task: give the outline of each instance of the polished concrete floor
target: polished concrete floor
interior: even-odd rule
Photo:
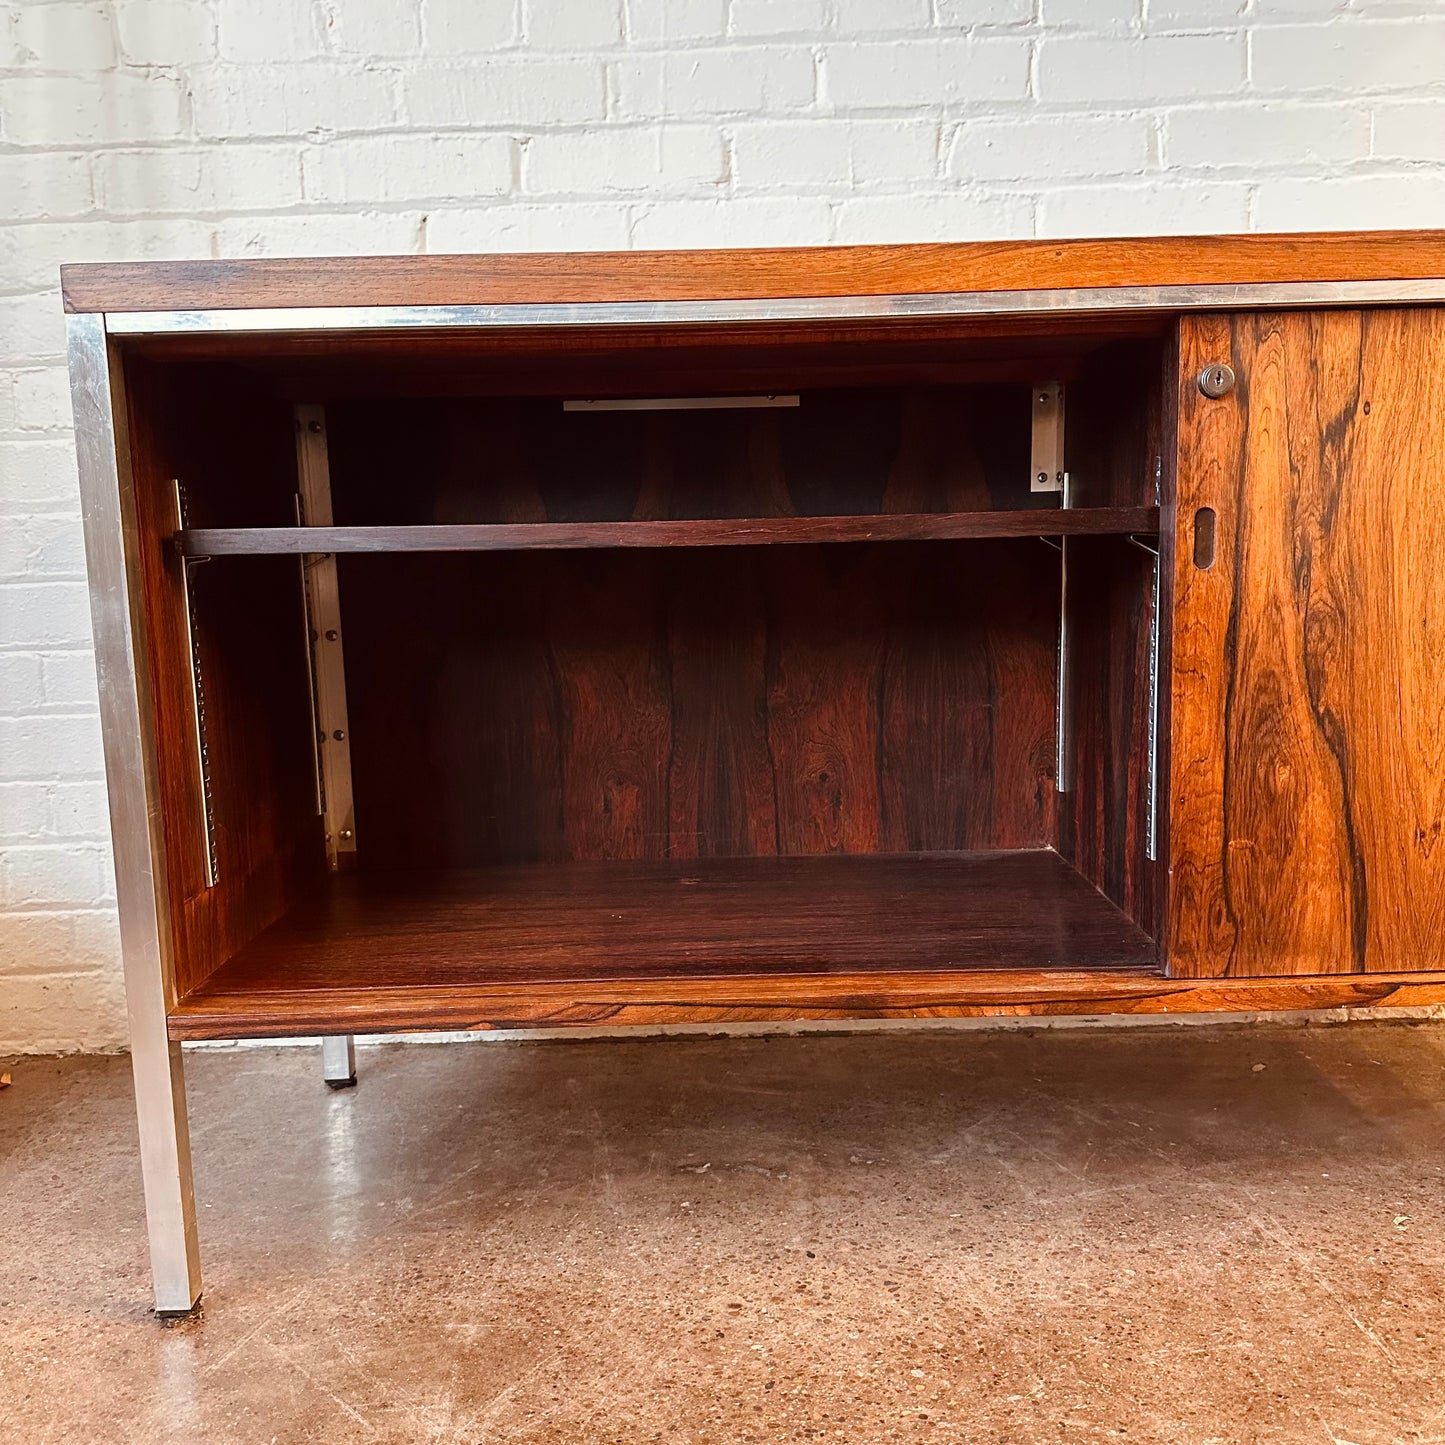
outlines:
[[[1445,1026],[1361,1023],[1344,1027],[1278,1026],[383,1047],[363,1050],[357,1090],[328,1092],[309,1049],[203,1052],[187,1060],[206,1288],[202,1317],[163,1328],[148,1311],[144,1237],[126,1060],[105,1058],[19,1060],[0,1099],[0,1437],[5,1442],[874,1442],[1317,1442],[1358,1445],[1445,1438]]]

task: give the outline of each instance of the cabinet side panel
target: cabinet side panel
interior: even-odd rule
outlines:
[[[1159,934],[1165,800],[1151,797],[1151,742],[1162,767],[1161,730],[1150,726],[1154,670],[1163,686],[1168,660],[1154,649],[1155,563],[1149,538],[1078,537],[1067,540],[1067,705],[1070,789],[1059,796],[1058,851],[1152,937]],[[1068,465],[1072,506],[1147,505],[1165,501],[1162,392],[1167,364],[1171,403],[1175,369],[1156,344],[1127,343],[1107,348],[1067,392]]]
[[[1439,845],[1445,792],[1445,579],[1439,564],[1445,533],[1440,514],[1445,438],[1445,315],[1431,308],[1394,311],[1263,314],[1188,320],[1182,333],[1173,718],[1171,964],[1176,975],[1203,977],[1434,969],[1445,961],[1445,849]],[[1231,361],[1239,383],[1225,398],[1207,399],[1196,382],[1204,365]],[[1213,562],[1207,538],[1193,544],[1200,509],[1214,511]]]
[[[288,558],[223,559],[190,566],[191,628],[187,626],[187,585],[169,539],[176,524],[176,480],[185,485],[190,522],[246,517],[257,524],[293,522],[294,463],[289,410],[235,385],[132,363],[129,401],[140,562],[151,656],[161,813],[168,859],[177,993],[182,997],[289,906],[324,865],[323,836],[316,809],[299,564]],[[193,638],[202,674],[214,847],[214,877],[210,876],[192,672]]]
[[[1068,545],[1068,715],[1071,719],[1072,787],[1059,798],[1059,852],[1151,936],[1158,934],[1158,864],[1149,858],[1150,651],[1153,633],[1154,561],[1146,551],[1124,538],[1070,538]]]

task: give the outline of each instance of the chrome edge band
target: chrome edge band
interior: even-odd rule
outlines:
[[[1050,289],[842,297],[708,301],[648,301],[474,305],[297,307],[106,313],[106,330],[115,336],[336,331],[386,331],[400,329],[692,325],[820,320],[869,320],[1065,313],[1151,312],[1364,304],[1403,304],[1445,301],[1445,277],[1394,280]]]

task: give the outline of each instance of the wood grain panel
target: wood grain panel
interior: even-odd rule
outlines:
[[[779,851],[774,762],[768,731],[768,608],[762,589],[739,584],[739,572],[727,560],[703,555],[690,560],[698,584],[679,594],[669,614],[667,642],[672,690],[672,723],[668,758],[669,855],[674,858],[706,856],[764,856]]]
[[[854,550],[840,554],[813,549],[797,559],[788,558],[789,576],[774,575],[772,612],[777,621],[768,656],[768,742],[774,768],[778,848],[781,854],[879,851],[881,826],[879,759],[882,728],[878,697],[885,650],[892,627],[881,618],[892,613],[899,594],[879,585],[879,570],[890,570],[898,584],[907,585],[888,559]],[[992,784],[976,775],[964,786],[988,788]]]
[[[144,311],[251,307],[439,305],[847,296],[1139,285],[1176,285],[1445,276],[1445,244],[1437,232],[1394,232],[985,242],[781,249],[190,261],[71,265],[62,268],[62,292],[69,311]]]
[[[357,824],[362,868],[460,867],[496,862],[1035,846],[1053,841],[1052,753],[1057,571],[1052,551],[1033,539],[981,543],[908,543],[817,548],[417,557],[345,556],[340,559]],[[210,567],[251,568],[253,561],[215,561]]]
[[[165,369],[131,366],[127,378],[143,585],[151,651],[162,823],[165,833],[178,988],[191,988],[290,905],[324,865],[324,837],[316,809],[299,568],[295,559],[262,558],[239,567],[194,566],[190,577],[204,682],[218,870],[215,887],[206,883],[204,814],[199,779],[181,564],[168,544],[175,527],[174,478],[186,482],[191,515],[203,523],[219,514],[240,516],[259,525],[294,520],[294,447],[291,415],[234,376],[224,391]]]
[[[1069,383],[1087,367],[1102,346],[1128,338],[1161,340],[1175,323],[1161,313],[1055,313],[867,318],[689,326],[648,325],[330,332],[180,332],[124,338],[126,354],[197,365],[213,361],[242,364],[269,377],[281,396],[297,402],[329,402],[358,397],[506,396],[516,398],[595,398],[640,395],[777,393],[803,390],[1014,383],[1026,386],[1045,376]]]
[[[1445,312],[1414,310],[1249,315],[1187,320],[1181,332],[1179,495],[1173,697],[1171,965],[1178,976],[1313,974],[1440,968],[1445,959],[1445,850],[1439,846],[1445,803],[1445,529],[1439,504],[1445,461]],[[1194,379],[1209,361],[1231,360],[1241,378],[1235,392],[1217,401],[1201,396]],[[1195,565],[1189,533],[1200,507],[1216,511],[1216,561],[1205,571]]]
[[[1144,507],[1092,508],[907,514],[882,516],[776,517],[730,520],[461,524],[403,527],[188,528],[176,537],[179,552],[188,557],[303,555],[312,553],[561,550],[674,547],[717,547],[1004,537],[1108,535],[1158,531],[1158,510]]]
[[[1137,543],[1170,545],[1168,535],[1155,538],[1074,538],[1068,542],[1069,597],[1067,618],[1073,787],[1059,798],[1059,849],[1089,879],[1151,934],[1159,929],[1165,865],[1148,857],[1150,652],[1154,605],[1154,558]],[[1165,467],[1163,394],[1166,378],[1172,411],[1178,366],[1162,359],[1158,348],[1120,342],[1105,349],[1067,390],[1067,458],[1073,506],[1082,512],[1122,497],[1168,501],[1173,466]],[[1162,841],[1167,827],[1167,797],[1157,803],[1156,836]],[[1168,722],[1165,696],[1159,726],[1161,761]],[[1160,656],[1160,677],[1168,678],[1168,658]],[[1162,842],[1156,848],[1158,859],[1166,857]]]
[[[297,993],[348,988],[653,979],[662,984],[692,978],[847,973],[865,970],[932,971],[1150,968],[1157,956],[1151,941],[1050,849],[928,854],[591,862],[497,867],[472,872],[336,876],[240,952],[203,991],[224,993],[287,988]]]
[[[840,545],[428,557],[342,555],[358,818],[370,817],[362,862],[376,868],[540,860],[692,857],[1038,845],[1053,840],[1052,725],[1057,583],[1037,536],[1061,515],[1028,492],[1028,392],[1019,386],[809,394],[797,410],[567,413],[550,402],[387,401],[329,409],[333,494],[339,521],[364,526],[472,525],[654,536],[661,542],[792,540]],[[989,533],[989,543],[849,542],[873,531],[896,538],[952,528]],[[1149,509],[1122,509],[1083,525],[1156,524]],[[892,508],[982,505],[1003,510],[903,515]],[[728,521],[741,508],[767,520]]]
[[[1069,543],[1069,675],[1073,757],[1072,790],[1060,797],[1060,850],[1080,872],[1152,934],[1158,927],[1161,866],[1148,858],[1149,654],[1153,616],[1153,558],[1123,538]]]
[[[376,398],[329,407],[335,517],[338,526],[553,523],[560,529],[585,523],[644,522],[658,537],[685,535],[662,523],[774,518],[791,522],[856,517],[1059,509],[1057,494],[1030,492],[1030,391],[1016,384],[809,391],[798,406],[782,409],[566,412],[555,399],[467,398]],[[1141,505],[1153,499],[1141,495],[1109,499],[1109,505]],[[732,540],[768,540],[765,528]],[[614,546],[622,533],[596,534]]]
[[[1071,481],[1071,506],[1082,509],[1157,503],[1159,497],[1155,463],[1162,462],[1165,386],[1173,406],[1175,371],[1165,374],[1160,346],[1135,342],[1118,342],[1099,348],[1066,389],[1066,459]]]
[[[997,1016],[1146,1015],[1356,1008],[1418,1008],[1445,1005],[1445,973],[1415,973],[1203,980],[1169,979],[1143,970],[1047,970],[944,973],[901,970],[547,983],[340,987],[299,990],[279,980],[270,986],[227,987],[224,977],[181,1002],[168,1021],[172,1039],[298,1036],[366,1031],[746,1024],[861,1019],[949,1019]]]
[[[649,568],[613,568],[606,557],[587,557],[579,565],[552,569],[543,603],[549,617],[548,650],[558,689],[565,857],[627,860],[655,858],[669,842],[668,758],[673,746],[673,697],[665,606],[658,595],[660,580]],[[505,678],[496,678],[493,685],[505,689]]]

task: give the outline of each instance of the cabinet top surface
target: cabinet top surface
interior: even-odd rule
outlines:
[[[1445,277],[1445,231],[1384,231],[1076,240],[1029,240],[783,249],[546,253],[96,263],[61,267],[63,298],[68,312],[158,312],[276,308],[530,305],[794,299],[1145,287],[1203,287],[1410,281]]]

